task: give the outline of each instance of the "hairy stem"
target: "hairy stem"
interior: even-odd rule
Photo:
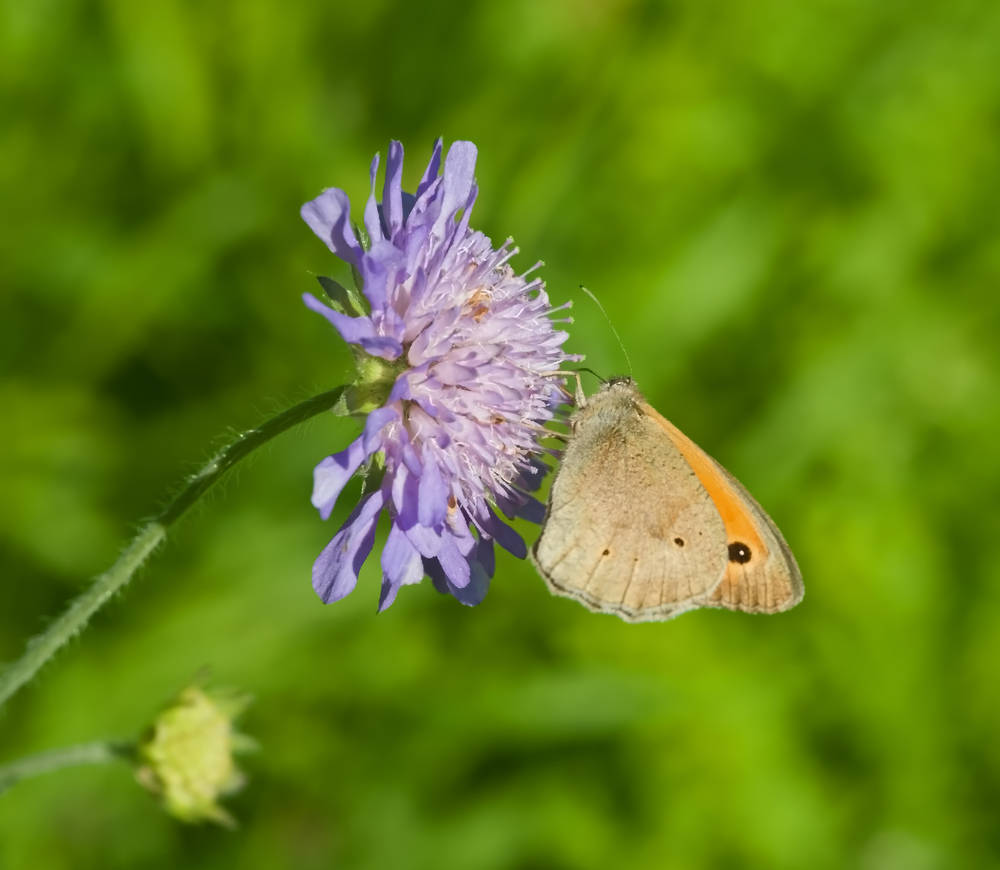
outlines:
[[[135,746],[126,742],[115,742],[100,741],[41,752],[0,766],[0,795],[19,781],[52,771],[74,766],[105,763],[114,761],[131,759]]]
[[[51,624],[45,632],[30,641],[23,656],[0,674],[0,706],[22,686],[70,639],[85,627],[94,613],[125,585],[167,535],[168,530],[224,475],[241,460],[277,435],[325,411],[333,408],[346,388],[342,386],[313,397],[279,414],[257,427],[239,435],[186,481],[186,485],[158,516],[147,522],[110,569],[96,578],[91,587],[71,603],[67,610]]]

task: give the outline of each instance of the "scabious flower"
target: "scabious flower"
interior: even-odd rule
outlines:
[[[379,611],[391,605],[400,587],[430,576],[436,588],[471,606],[482,602],[494,573],[494,541],[519,558],[527,556],[524,540],[503,520],[523,516],[540,523],[545,508],[531,496],[547,466],[538,460],[545,424],[565,399],[562,376],[555,374],[564,361],[579,359],[561,350],[568,334],[553,329],[552,309],[540,279],[515,274],[508,262],[517,251],[509,241],[494,250],[490,239],[468,226],[478,189],[473,176],[477,150],[471,142],[454,142],[439,176],[442,143],[439,139],[414,196],[401,191],[403,148],[397,141],[390,144],[381,204],[375,194],[378,154],[371,164],[371,192],[364,213],[364,231],[352,229],[349,200],[341,189],[330,189],[301,208],[304,220],[335,254],[351,265],[365,300],[328,281],[341,296],[334,309],[306,293],[305,304],[328,319],[355,351],[360,378],[348,394],[347,412],[368,412],[363,432],[348,448],[321,461],[315,469],[312,502],[326,520],[346,483],[367,462],[385,470],[379,485],[363,497],[313,566],[313,586],[325,603],[339,600],[354,590],[360,568],[372,550],[378,515],[387,509],[392,524],[380,559],[383,573]]]

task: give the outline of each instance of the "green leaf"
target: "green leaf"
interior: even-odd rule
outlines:
[[[361,224],[356,223],[352,221],[352,227],[355,235],[360,245],[365,252],[369,251],[371,247],[371,240],[365,227]],[[359,295],[363,289],[363,278],[359,270],[355,264],[351,265],[353,279]]]
[[[319,282],[334,309],[349,316],[367,315],[369,311],[364,298],[359,292],[345,287],[334,279],[324,276],[316,276]]]
[[[356,237],[362,248],[365,252],[369,251],[371,247],[371,240],[365,227],[361,224],[356,223],[352,221],[352,227]]]

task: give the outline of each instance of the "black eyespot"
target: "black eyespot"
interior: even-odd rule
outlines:
[[[729,557],[729,561],[744,564],[750,561],[752,557],[751,551],[748,545],[740,542],[735,542],[730,544],[728,549]]]
[[[677,536],[674,540],[675,545],[679,547],[683,547],[685,545],[685,541],[681,538]]]
[[[610,550],[609,549],[605,549],[602,555],[606,556],[610,554]]]

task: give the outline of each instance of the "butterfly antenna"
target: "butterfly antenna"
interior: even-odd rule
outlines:
[[[607,383],[607,379],[603,377],[591,368],[587,367],[580,366],[572,371],[579,372],[587,372],[595,376],[602,384]]]
[[[597,298],[589,289],[580,284],[580,289],[584,292],[595,302],[608,323],[620,346],[626,359],[628,365],[630,379],[633,373],[630,359],[624,344],[621,339],[610,318],[600,302]]]

